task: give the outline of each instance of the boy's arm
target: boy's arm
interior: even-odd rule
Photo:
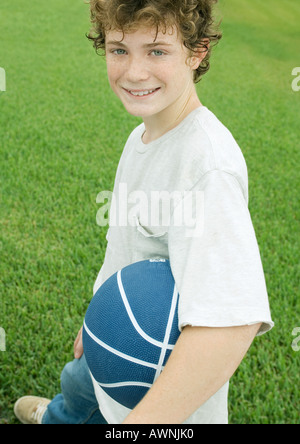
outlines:
[[[122,424],[177,424],[182,423],[224,385],[235,372],[250,346],[261,324],[256,324],[249,326],[218,328],[194,327],[187,326],[183,330],[163,371],[146,395],[127,417]]]

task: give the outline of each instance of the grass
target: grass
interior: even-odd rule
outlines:
[[[103,190],[111,190],[118,161],[128,135],[140,120],[126,114],[122,106],[109,90],[104,60],[96,56],[84,34],[90,29],[88,7],[83,0],[42,2],[34,0],[24,6],[22,1],[1,0],[0,9],[0,66],[6,68],[7,92],[0,96],[0,325],[6,332],[6,352],[0,352],[0,423],[16,423],[12,410],[15,399],[26,394],[33,394],[52,398],[59,390],[59,378],[63,365],[71,359],[73,342],[92,294],[93,283],[103,260],[105,249],[105,229],[96,225],[96,195]],[[300,94],[291,90],[292,68],[299,66],[300,4],[293,1],[221,0],[220,5],[224,38],[215,50],[211,70],[198,86],[200,98],[231,130],[241,147],[249,167],[250,208],[263,260],[273,318],[277,325],[270,333],[256,340],[232,380],[229,406],[231,423],[299,423],[299,398],[298,381],[300,352],[292,351],[292,330],[300,325],[299,294],[299,136],[299,116]]]

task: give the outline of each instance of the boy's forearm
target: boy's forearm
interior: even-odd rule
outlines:
[[[196,410],[221,388],[231,377],[238,367],[250,346],[261,324],[247,326],[219,328],[193,327],[188,326],[184,328],[163,371],[145,397],[127,417],[123,424],[159,424],[182,423]]]

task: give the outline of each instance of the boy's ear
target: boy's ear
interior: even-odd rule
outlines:
[[[208,52],[210,43],[209,39],[202,39],[201,43],[197,49],[193,51],[192,55],[191,55],[189,60],[189,64],[192,70],[194,70],[198,69],[201,63],[206,56]]]

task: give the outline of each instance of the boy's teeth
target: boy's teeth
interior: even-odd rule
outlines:
[[[143,91],[137,92],[130,91],[131,94],[135,96],[141,96],[148,95],[154,92],[156,90],[151,90],[147,91]]]

